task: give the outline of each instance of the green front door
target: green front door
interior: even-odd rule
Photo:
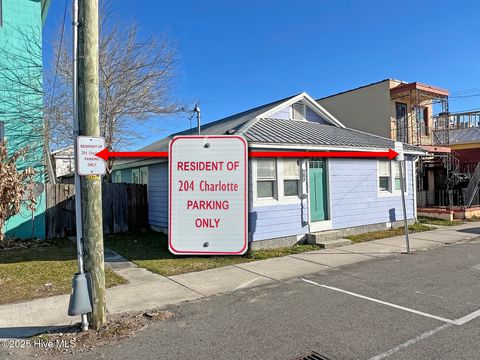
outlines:
[[[316,221],[320,221],[328,219],[327,192],[327,188],[325,164],[324,160],[310,160],[309,165],[309,175],[310,209],[310,218],[312,222]]]

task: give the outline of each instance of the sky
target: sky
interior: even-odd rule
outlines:
[[[239,1],[217,0],[190,1],[182,0],[115,0],[116,16],[122,24],[137,23],[140,27],[142,37],[166,35],[177,43],[180,60],[177,79],[174,89],[174,97],[184,104],[200,103],[203,124],[238,112],[304,91],[318,98],[388,78],[393,78],[411,82],[416,81],[451,90],[450,111],[457,111],[480,108],[480,30],[478,17],[480,1],[429,1],[413,0],[401,1],[267,0],[245,0]],[[71,0],[53,0],[44,29],[45,62],[51,62],[51,43],[58,38],[66,1],[68,1],[66,26],[71,26]],[[190,128],[189,115],[171,118],[161,118],[151,122],[142,139],[133,141],[132,148],[138,148],[173,132]]]

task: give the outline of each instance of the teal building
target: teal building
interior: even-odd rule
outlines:
[[[45,180],[43,100],[42,29],[49,6],[50,0],[0,0],[0,134],[8,143],[9,152],[28,146],[30,152],[18,165],[20,169],[32,166],[36,171],[36,182],[44,184]],[[23,209],[21,213],[8,220],[5,226],[6,236],[28,238],[33,235],[38,238],[45,238],[45,190],[38,198],[37,209],[33,215],[28,209]]]

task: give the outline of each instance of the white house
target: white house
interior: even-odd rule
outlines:
[[[56,178],[60,178],[66,176],[73,175],[75,170],[74,149],[72,145],[68,147],[64,148],[53,151],[51,154],[52,163],[54,170]]]

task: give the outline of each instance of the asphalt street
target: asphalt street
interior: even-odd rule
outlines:
[[[313,350],[330,359],[480,359],[480,239],[475,240],[412,254],[380,258],[316,274],[180,304],[167,308],[176,314],[174,318],[146,329],[129,339],[84,354],[66,355],[63,359],[295,359]]]

